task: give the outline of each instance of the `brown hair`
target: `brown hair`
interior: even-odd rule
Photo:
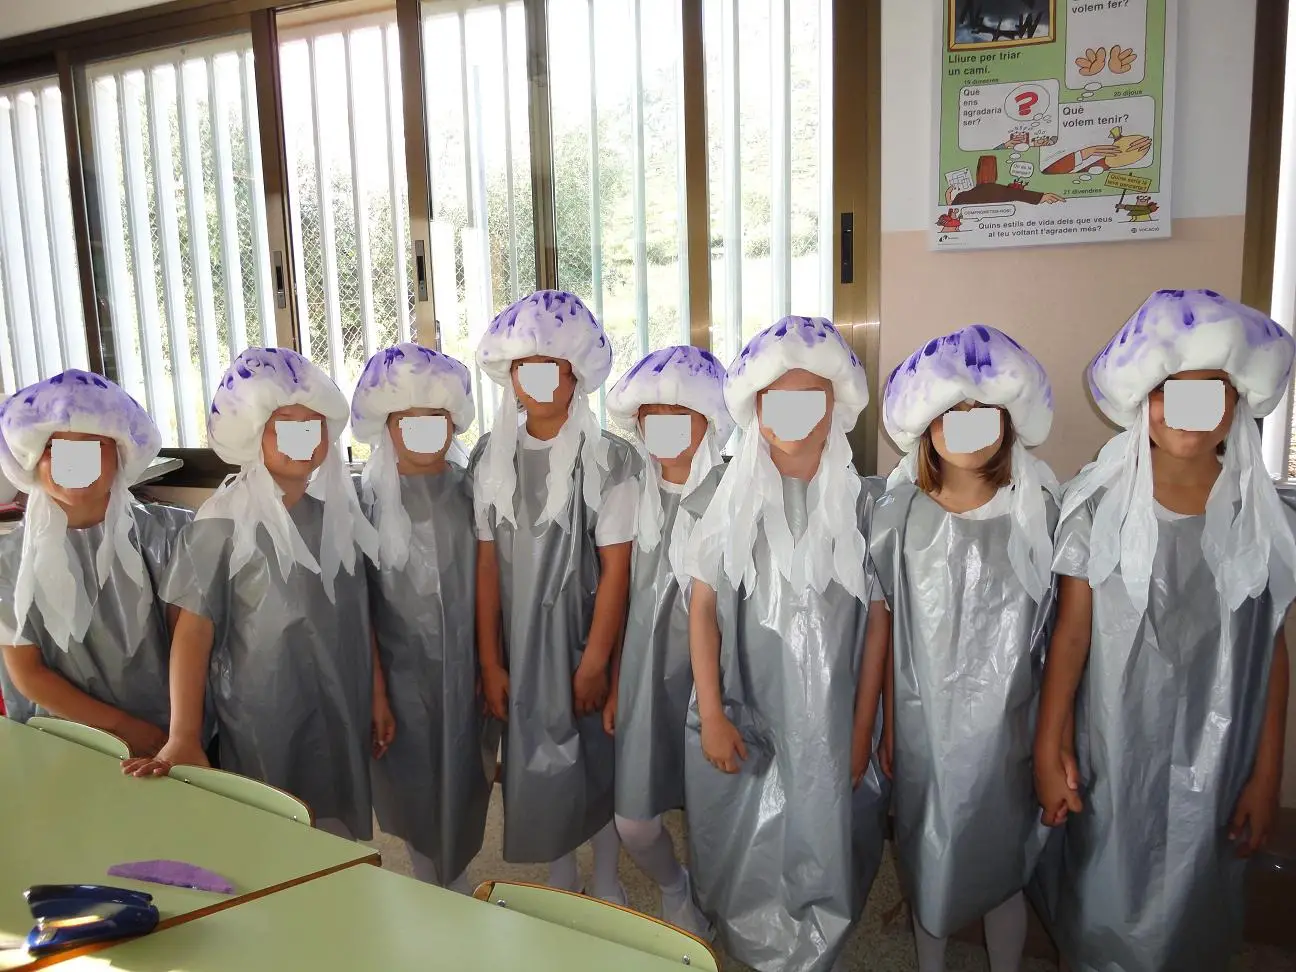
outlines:
[[[1001,409],[1003,433],[1000,445],[994,456],[981,467],[979,474],[983,480],[996,488],[1001,488],[1012,484],[1012,450],[1017,436],[1010,417],[1007,412]],[[927,494],[938,492],[942,486],[942,469],[941,458],[935,447],[929,426],[923,433],[917,450],[917,487]]]
[[[997,158],[992,155],[984,155],[979,157],[977,165],[976,180],[977,185],[997,183],[998,177]]]

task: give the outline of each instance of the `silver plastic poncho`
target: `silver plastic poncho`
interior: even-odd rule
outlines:
[[[383,832],[400,837],[435,863],[437,876],[447,884],[461,874],[481,848],[492,781],[485,774],[482,747],[482,717],[476,689],[475,598],[476,546],[470,483],[463,470],[450,464],[440,475],[400,476],[400,501],[410,520],[409,557],[403,569],[368,567],[375,630],[397,733],[387,753],[372,766],[375,813]]]
[[[895,739],[893,787],[897,853],[906,896],[920,924],[933,936],[946,937],[1020,891],[1028,881],[1047,837],[1034,795],[1032,758],[1038,686],[1055,607],[1055,588],[1049,587],[1038,604],[1025,589],[1007,555],[1012,503],[1002,503],[1000,514],[980,519],[951,514],[912,484],[901,484],[879,499],[873,514],[870,553],[892,615]],[[1057,521],[1057,505],[1043,489],[1050,531]]]
[[[510,677],[509,718],[503,732],[504,860],[514,863],[549,863],[577,848],[613,819],[615,741],[604,731],[601,711],[579,718],[574,714],[572,680],[582,658],[592,618],[601,567],[595,536],[598,515],[583,498],[586,448],[578,449],[563,512],[537,527],[548,500],[549,450],[517,448],[515,456],[516,484],[513,501],[516,526],[492,507],[488,516],[499,568],[504,661]],[[625,441],[603,432],[608,467],[601,470],[601,495],[638,475],[638,458]],[[480,438],[469,464],[474,477],[488,450],[491,433]]]
[[[1275,600],[1274,587],[1291,590],[1292,579],[1283,561],[1270,561],[1274,578],[1265,590],[1230,613],[1201,551],[1204,516],[1182,517],[1161,512],[1146,610],[1134,610],[1118,568],[1094,591],[1089,661],[1075,701],[1076,748],[1085,806],[1055,834],[1037,872],[1039,892],[1060,950],[1074,972],[1210,972],[1226,968],[1241,939],[1247,861],[1238,858],[1226,831],[1251,771],[1264,718],[1274,639],[1289,606],[1290,595]],[[1092,520],[1103,495],[1101,490],[1059,524],[1054,569],[1060,575],[1088,579]],[[1296,493],[1279,490],[1289,521],[1296,525]]]
[[[669,544],[662,542],[649,551],[636,544],[632,572],[633,579],[621,662],[616,733],[616,812],[623,817],[643,821],[684,806],[683,746],[685,720],[693,685],[689,640],[687,597],[670,565]],[[684,498],[683,490],[661,486],[662,536],[671,537]]]
[[[825,972],[832,967],[851,928],[860,915],[882,857],[889,786],[873,761],[860,785],[851,791],[851,757],[855,701],[869,606],[832,580],[822,594],[796,589],[775,570],[765,569],[771,555],[761,526],[751,555],[757,567],[754,590],[734,589],[722,570],[716,588],[720,637],[721,693],[726,714],[741,734],[749,756],[736,775],[728,775],[710,765],[703,756],[696,697],[690,702],[685,743],[685,777],[691,868],[699,905],[714,921],[728,954],[764,972]],[[794,539],[806,531],[808,483],[783,479],[785,513]],[[883,480],[863,479],[856,506],[858,527],[865,536]],[[687,502],[701,513],[718,486],[723,470],[717,469]],[[866,565],[868,588],[876,583]]]
[[[38,606],[33,605],[22,625],[14,617],[13,587],[23,546],[22,525],[0,540],[0,643],[31,644],[39,646],[44,664],[87,695],[166,731],[170,724],[169,669],[170,636],[165,606],[156,595],[181,530],[194,517],[191,511],[169,506],[131,502],[128,511],[134,525],[129,538],[143,558],[147,584],[140,586],[117,559],[112,560],[108,578],[91,585],[91,616],[85,635],[61,647],[50,637]],[[68,529],[65,544],[84,577],[97,578],[96,553],[103,538],[103,524],[81,529]],[[19,721],[48,713],[19,695],[6,672],[1,684],[8,716]]]
[[[340,818],[357,839],[369,839],[372,829],[369,770],[371,745],[373,672],[367,585],[363,570],[351,575],[340,571],[333,580],[334,598],[329,596],[320,575],[294,562],[284,577],[264,526],[256,534],[257,553],[231,577],[235,524],[222,516],[193,521],[182,533],[161,588],[162,600],[212,620],[214,628],[208,688],[216,713],[221,767],[271,784],[305,800],[317,818]],[[287,512],[311,556],[319,557],[324,523],[324,503],[307,493]]]

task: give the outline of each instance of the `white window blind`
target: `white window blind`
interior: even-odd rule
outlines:
[[[87,349],[71,211],[61,98],[57,80],[53,78],[0,90],[0,391],[7,394],[72,367],[87,368]]]
[[[123,386],[147,408],[162,430],[164,444],[195,447],[206,443],[205,417],[215,385],[232,358],[250,344],[275,344],[251,47],[246,37],[206,45],[155,52],[145,57],[95,64],[88,69],[107,289],[118,376]]]

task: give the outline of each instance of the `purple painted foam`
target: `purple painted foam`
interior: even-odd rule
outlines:
[[[471,424],[474,416],[471,377],[468,367],[452,357],[414,343],[402,343],[378,352],[370,358],[360,377],[352,400],[351,413],[354,432],[362,441],[369,441],[379,433],[382,425],[391,413],[417,407],[442,408],[450,412],[457,431],[463,431]]]
[[[903,451],[911,449],[930,423],[954,405],[967,400],[1007,408],[1019,435],[1027,445],[1037,445],[1046,438],[1051,427],[1053,398],[1050,381],[1040,362],[1008,335],[988,325],[977,324],[929,341],[893,370],[883,391],[884,422],[888,432]]]
[[[1208,290],[1160,290],[1151,295],[1093,359],[1087,370],[1087,379],[1096,403],[1111,419],[1125,426],[1131,424],[1147,394],[1172,374],[1196,370],[1224,370],[1258,415],[1264,415],[1273,408],[1288,383],[1296,345],[1291,336],[1265,314]]]
[[[229,895],[234,893],[234,887],[227,879],[213,872],[194,865],[172,860],[150,860],[113,865],[108,870],[108,875],[138,881]]]
[[[570,361],[584,391],[593,391],[605,381],[612,364],[612,348],[602,327],[578,296],[564,291],[541,290],[518,301],[503,310],[494,318],[479,344],[476,355],[478,364],[499,384],[507,381],[512,360],[537,355]]]
[[[701,413],[714,423],[718,436],[724,441],[732,430],[732,423],[727,410],[724,397],[725,369],[710,352],[690,346],[673,346],[651,352],[634,365],[615,385],[608,394],[606,405],[610,414],[623,427],[634,428],[639,407],[646,404],[665,404],[680,405]]]

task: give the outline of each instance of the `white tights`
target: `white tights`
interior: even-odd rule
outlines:
[[[1027,913],[1023,894],[1019,892],[984,916],[984,929],[991,972],[1019,972],[1027,930]],[[919,972],[944,972],[947,938],[935,938],[924,930],[915,916],[913,920]]]
[[[636,865],[651,879],[659,885],[665,897],[682,897],[687,891],[687,874],[677,859],[671,837],[664,828],[662,815],[646,820],[637,820],[616,815],[615,820],[617,829],[627,852]]]
[[[594,874],[590,894],[594,897],[612,899],[620,897],[618,874],[620,843],[614,822],[610,822],[590,840],[594,856]],[[575,850],[549,864],[549,886],[567,891],[582,891]]]

